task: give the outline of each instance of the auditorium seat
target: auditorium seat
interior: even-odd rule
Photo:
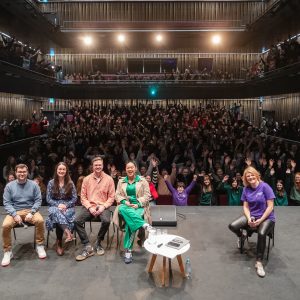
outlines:
[[[158,199],[157,200],[157,205],[171,205],[173,204],[172,200],[172,196],[170,195],[159,195]]]
[[[227,196],[226,194],[220,194],[218,197],[218,204],[221,206],[226,206],[228,205],[228,201]]]
[[[197,197],[198,199],[197,195],[190,195],[188,199],[188,206],[198,206],[198,201]]]

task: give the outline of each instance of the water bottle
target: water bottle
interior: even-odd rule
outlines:
[[[188,258],[186,259],[185,268],[185,274],[187,279],[191,279],[192,274],[192,270],[191,265],[190,258]]]

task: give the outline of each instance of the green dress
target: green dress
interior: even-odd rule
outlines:
[[[121,200],[121,203],[119,207],[119,214],[124,218],[125,224],[124,249],[132,249],[135,237],[136,231],[140,228],[146,223],[143,218],[144,213],[144,209],[139,202],[136,197],[136,183],[141,180],[138,174],[135,178],[132,184],[128,182],[128,177],[125,177],[124,182],[128,183],[127,184],[126,191],[128,197],[128,201],[132,204],[137,204],[139,208],[135,209],[124,204],[126,200]]]
[[[222,182],[222,183],[221,187],[225,190],[226,190],[228,202],[229,207],[230,206],[237,206],[241,205],[241,197],[243,190],[243,188],[239,186],[238,187],[237,189],[233,189],[232,186],[227,183]]]
[[[200,196],[199,200],[197,201],[199,201],[199,205],[205,206],[209,206],[213,204],[213,192],[203,192]]]
[[[276,192],[275,195],[276,196],[274,200],[275,207],[276,206],[288,206],[288,200],[286,192],[284,192],[283,196],[280,196],[278,192]]]

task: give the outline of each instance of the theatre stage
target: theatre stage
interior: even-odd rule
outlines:
[[[189,256],[192,264],[192,279],[183,279],[180,274],[178,264],[176,259],[172,261],[173,278],[168,282],[166,287],[161,286],[161,275],[162,259],[158,258],[151,277],[147,272],[150,255],[145,249],[135,246],[134,261],[131,265],[125,265],[119,252],[116,248],[116,234],[113,241],[111,249],[103,256],[93,256],[82,262],[75,262],[75,254],[82,248],[79,242],[68,249],[63,257],[58,257],[53,247],[55,239],[55,233],[51,234],[47,260],[39,260],[33,249],[33,229],[16,229],[17,240],[14,244],[13,251],[16,257],[7,268],[0,267],[0,281],[1,299],[132,299],[209,299],[214,300],[218,299],[285,300],[295,300],[300,299],[300,207],[284,207],[276,208],[277,223],[275,230],[275,247],[271,249],[269,261],[266,267],[266,278],[259,278],[254,270],[256,233],[250,240],[249,248],[245,254],[240,254],[236,246],[236,239],[227,227],[228,223],[241,214],[242,207],[182,207],[177,210],[184,215],[185,219],[178,217],[178,223],[177,228],[168,228],[169,233],[180,235],[191,241],[191,249],[183,255],[184,260]],[[94,222],[90,240],[95,240],[99,224]],[[2,206],[1,209],[1,225],[4,217],[4,211]],[[47,215],[47,208],[42,207],[42,215]],[[112,225],[109,233],[112,235]],[[89,224],[86,229],[89,233]]]

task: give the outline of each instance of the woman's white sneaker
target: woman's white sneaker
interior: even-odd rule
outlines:
[[[12,251],[7,251],[5,252],[4,253],[4,254],[1,265],[4,267],[9,265],[10,264],[10,260],[13,258],[13,254]]]

